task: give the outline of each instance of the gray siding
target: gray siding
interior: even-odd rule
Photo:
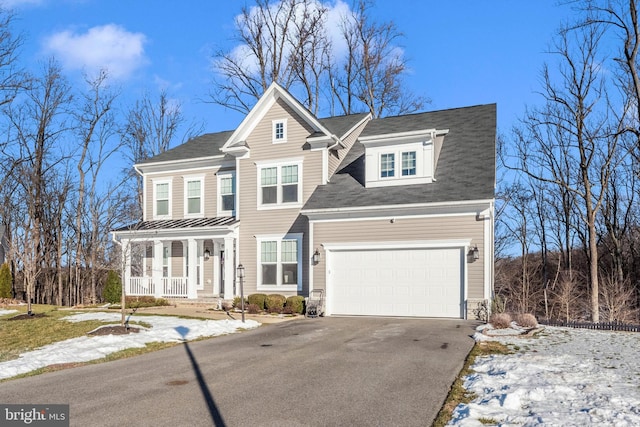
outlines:
[[[358,127],[348,136],[344,138],[343,143],[345,146],[345,148],[335,151],[330,152],[329,157],[329,167],[328,176],[331,177],[336,171],[338,167],[357,139],[362,131],[365,127],[368,122],[369,121],[365,121]]]
[[[239,216],[241,223],[239,237],[238,259],[245,267],[245,294],[255,293],[257,288],[257,260],[258,252],[256,236],[265,234],[280,235],[291,233],[304,233],[302,263],[303,293],[308,289],[308,249],[307,234],[308,226],[306,218],[299,214],[300,207],[265,210],[258,210],[258,167],[255,162],[268,161],[276,161],[294,158],[303,158],[302,172],[303,187],[301,204],[304,204],[313,191],[322,181],[322,152],[305,149],[306,139],[312,132],[311,128],[296,116],[285,103],[278,101],[267,113],[247,138],[247,143],[250,148],[250,158],[240,160],[237,175],[239,179]],[[272,120],[287,118],[287,143],[272,144]],[[281,292],[274,288],[274,292],[290,295],[297,292]]]

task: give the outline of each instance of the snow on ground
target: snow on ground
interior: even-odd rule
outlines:
[[[491,425],[510,426],[640,426],[640,364],[637,359],[640,348],[640,333],[617,332],[553,327],[547,327],[535,337],[523,337],[499,335],[489,338],[506,344],[517,351],[513,355],[494,355],[478,358],[472,368],[474,373],[465,379],[464,387],[478,396],[471,403],[458,406],[449,425],[466,427]],[[487,339],[486,334],[476,334],[476,339]]]
[[[139,316],[131,320],[150,324],[151,328],[141,328],[139,332],[122,335],[84,336],[54,343],[21,355],[16,359],[0,363],[0,379],[8,378],[47,366],[61,363],[84,362],[101,358],[111,353],[134,347],[142,347],[151,342],[177,342],[205,337],[235,333],[240,329],[252,329],[258,327],[260,323],[253,320],[246,320],[245,324],[238,320],[209,320],[189,319],[165,316]],[[121,313],[93,312],[76,313],[60,320],[75,322],[91,320],[98,320],[118,325],[121,318]],[[10,310],[0,310],[0,316],[9,314]]]
[[[0,309],[0,316],[6,315],[9,314],[15,313],[18,311],[16,310]]]

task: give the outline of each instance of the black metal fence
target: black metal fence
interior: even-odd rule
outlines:
[[[636,332],[640,332],[640,325],[636,325],[619,322],[599,322],[599,323],[571,321],[567,322],[558,320],[539,320],[538,323],[544,325],[550,326],[565,327],[588,329],[598,330],[617,331]]]

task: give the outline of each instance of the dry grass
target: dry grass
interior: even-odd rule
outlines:
[[[22,306],[8,308],[17,310],[21,313],[10,314],[0,317],[0,354],[0,362],[11,360],[16,358],[22,353],[33,350],[52,343],[81,336],[103,324],[99,321],[90,321],[73,323],[59,320],[72,313],[65,311],[58,311],[56,306],[32,305],[32,311],[38,315],[20,320],[9,320],[15,316],[26,313],[26,307]]]
[[[511,314],[503,313],[492,313],[489,319],[489,323],[496,329],[505,329],[510,327],[512,320]]]
[[[466,359],[462,369],[453,384],[446,399],[444,404],[433,423],[431,427],[444,427],[451,419],[453,412],[458,405],[471,402],[476,396],[468,391],[463,386],[464,378],[473,373],[471,367],[475,362],[478,357],[494,354],[511,354],[512,352],[509,348],[502,344],[494,341],[483,341],[475,344]]]
[[[514,318],[514,320],[520,327],[525,328],[535,328],[539,325],[534,315],[529,313],[520,313],[522,314],[517,314]]]

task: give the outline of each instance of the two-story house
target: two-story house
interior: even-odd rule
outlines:
[[[308,294],[310,290],[324,289],[326,297],[326,314],[444,317],[467,318],[479,303],[492,297],[493,268],[496,108],[494,104],[375,119],[367,113],[317,119],[283,88],[273,83],[236,130],[203,135],[134,166],[144,179],[144,218],[138,223],[112,232],[122,245],[127,294],[189,299],[237,297],[236,265],[245,266],[244,293]]]

